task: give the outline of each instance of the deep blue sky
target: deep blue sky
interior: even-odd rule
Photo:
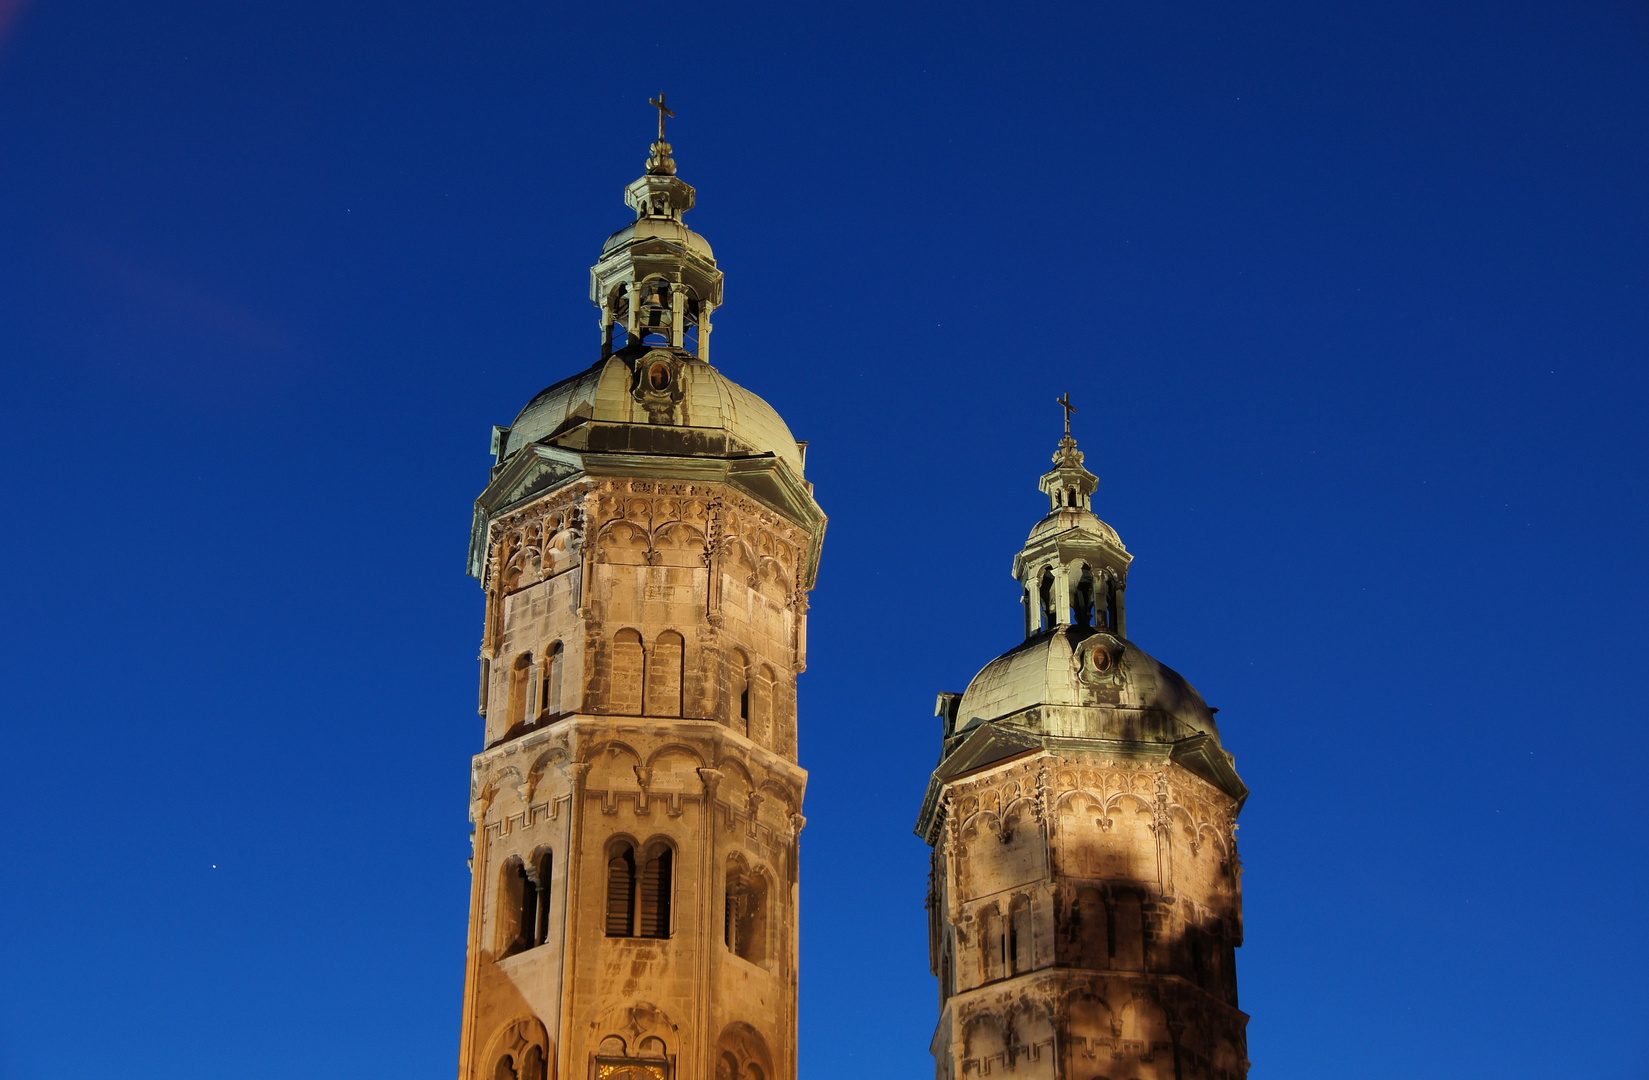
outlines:
[[[0,581],[0,1077],[450,1077],[455,1069],[467,905],[467,763],[482,734],[473,706],[482,593],[463,573],[471,501],[486,481],[488,434],[539,389],[596,359],[586,274],[647,154],[650,93],[669,90],[677,155],[729,281],[715,336],[717,366],[773,403],[811,446],[809,475],[831,517],[802,688],[802,760],[812,771],[803,867],[803,1077],[924,1077],[936,1002],[924,942],[925,847],[910,832],[938,743],[931,703],[1016,641],[1019,615],[1008,561],[1045,505],[1034,487],[1059,434],[1055,395],[1069,390],[1105,517],[1134,551],[1129,630],[1211,699],[1253,795],[1242,819],[1248,938],[1238,964],[1257,1078],[1649,1076],[1645,887],[1646,348],[1649,344],[1649,8],[1626,2],[1068,4],[604,5],[0,0]]]

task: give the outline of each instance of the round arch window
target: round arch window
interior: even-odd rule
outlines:
[[[669,365],[663,362],[656,362],[649,368],[648,377],[648,382],[650,390],[662,392],[669,389],[671,382],[671,373]]]

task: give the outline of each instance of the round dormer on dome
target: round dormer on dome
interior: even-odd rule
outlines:
[[[639,379],[651,384],[656,366],[670,394],[674,427],[726,434],[722,451],[727,457],[771,453],[787,465],[798,480],[803,478],[804,454],[783,419],[765,400],[722,375],[707,363],[683,358],[671,350],[657,349],[637,357],[634,368],[621,357],[610,357],[579,374],[548,387],[535,396],[518,415],[500,446],[500,462],[531,443],[553,439],[583,423],[649,425],[656,423],[650,415],[645,397],[634,393]]]
[[[1189,682],[1133,643],[1107,632],[1075,627],[1066,627],[1032,639],[987,664],[972,680],[956,708],[956,733],[961,734],[990,721],[1056,736],[1171,743],[1202,733],[1220,741],[1212,710]]]

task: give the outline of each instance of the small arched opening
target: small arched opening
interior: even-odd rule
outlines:
[[[607,898],[605,928],[608,937],[631,937],[635,932],[636,884],[636,858],[633,846],[627,842],[617,841],[608,848]]]
[[[534,906],[531,912],[531,948],[548,943],[549,938],[550,906],[552,891],[553,853],[546,849],[534,855],[529,875],[530,882],[536,893]]]
[[[1008,926],[1008,940],[1005,951],[1010,974],[1022,974],[1034,969],[1034,940],[1031,908],[1029,898],[1023,895],[1015,895],[1010,902]]]
[[[761,872],[748,872],[740,860],[730,858],[727,869],[724,922],[726,943],[730,951],[745,960],[758,965],[766,964],[768,950],[769,900],[771,893],[766,877]]]
[[[984,983],[1002,978],[1005,972],[1004,953],[1005,938],[1000,913],[996,903],[986,905],[978,914],[979,924],[979,939],[981,954],[981,970]]]
[[[1093,624],[1096,606],[1097,584],[1093,570],[1086,564],[1082,564],[1077,579],[1076,585],[1072,592],[1072,625],[1079,627],[1087,627]]]
[[[530,720],[529,706],[531,687],[534,675],[532,653],[526,652],[517,656],[511,666],[506,721],[507,729],[513,730]]]
[[[655,642],[646,680],[647,694],[647,716],[678,717],[683,715],[684,640],[681,634],[672,630],[666,630],[659,635]]]
[[[641,637],[637,630],[626,628],[618,631],[613,638],[609,695],[610,710],[615,714],[641,716],[646,670],[646,660]]]
[[[1113,952],[1114,967],[1120,970],[1139,971],[1144,969],[1144,931],[1141,899],[1136,892],[1130,890],[1123,892],[1116,897],[1114,909],[1115,925],[1113,940]]]
[[[762,663],[755,673],[749,719],[749,736],[767,746],[774,745],[774,701],[776,694],[776,674],[771,666]]]
[[[750,732],[751,698],[751,681],[750,662],[748,656],[740,649],[732,649],[728,658],[728,671],[731,725],[738,733],[748,736]]]
[[[649,847],[641,868],[638,892],[638,906],[635,936],[646,938],[667,938],[671,936],[671,913],[673,894],[673,849],[666,841],[656,841]]]
[[[1085,888],[1078,893],[1075,910],[1078,962],[1080,966],[1093,969],[1102,969],[1109,966],[1110,952],[1110,935],[1109,920],[1103,896],[1097,889]]]
[[[512,855],[502,866],[494,911],[497,930],[497,945],[496,954],[500,957],[508,956],[532,947],[537,923],[537,890],[522,859]]]
[[[674,312],[671,283],[664,278],[654,277],[643,282],[639,290],[640,302],[637,314],[637,329],[644,344],[671,344],[671,333],[674,322]]]
[[[540,717],[546,719],[557,717],[562,711],[561,699],[564,663],[564,649],[562,643],[557,641],[548,649],[542,664],[538,710]]]

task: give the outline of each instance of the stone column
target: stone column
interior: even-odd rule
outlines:
[[[641,336],[638,332],[639,321],[640,293],[640,283],[633,280],[623,286],[628,300],[626,320],[626,331],[630,339],[635,340]]]
[[[486,832],[486,817],[491,804],[492,792],[483,791],[478,798],[471,798],[472,852],[470,860],[472,887],[466,979],[460,1038],[462,1056],[459,1065],[458,1080],[471,1080],[476,1074],[476,1016],[479,1006],[477,991],[481,959],[484,894],[484,884],[490,873]]]
[[[725,774],[716,768],[700,767],[697,771],[703,785],[702,800],[700,855],[701,941],[706,952],[715,948],[719,939],[714,930],[717,913],[713,900],[716,894],[715,881],[721,869],[718,846],[715,841],[716,800],[718,787]],[[697,997],[696,1021],[700,1034],[700,1067],[705,1080],[715,1077],[715,1033],[711,1032],[712,989],[706,985]],[[708,970],[710,965],[706,962],[701,969]]]
[[[707,300],[701,302],[698,323],[698,358],[708,364],[710,358],[711,315],[715,306]]]
[[[578,917],[580,906],[581,869],[587,776],[591,763],[587,761],[569,761],[564,766],[569,782],[568,816],[564,845],[567,861],[563,907],[563,935],[561,983],[561,1017],[554,1034],[558,1061],[555,1076],[575,1076],[583,1070],[574,1070],[572,1063],[573,1045],[580,1040],[573,1039],[572,1022],[577,989],[573,973],[577,971]]]
[[[670,289],[672,318],[671,329],[671,343],[673,347],[682,348],[684,342],[686,303],[686,286],[680,283],[672,283]]]

